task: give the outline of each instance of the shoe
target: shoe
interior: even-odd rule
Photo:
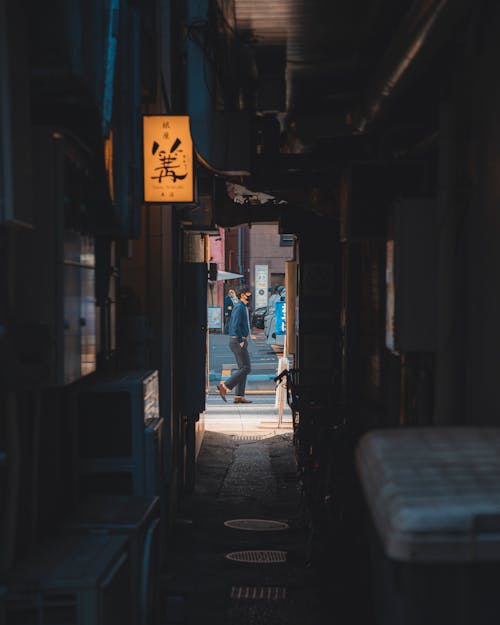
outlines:
[[[233,401],[233,403],[239,403],[246,404],[253,403],[252,400],[249,400],[243,397],[235,397]]]
[[[223,382],[222,382],[217,385],[217,389],[221,397],[224,402],[227,402],[226,393],[227,395],[228,390],[226,386],[225,386]]]

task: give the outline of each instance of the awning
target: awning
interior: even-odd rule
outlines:
[[[257,191],[253,191],[241,185],[229,182],[227,182],[226,185],[227,195],[237,204],[255,204],[259,205],[272,204],[288,204],[284,199],[279,201],[272,195]]]
[[[240,274],[219,270],[217,272],[217,280],[229,280],[233,279],[242,278],[243,276],[244,275]]]

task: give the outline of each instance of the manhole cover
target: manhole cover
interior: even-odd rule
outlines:
[[[233,586],[231,589],[231,599],[240,600],[257,600],[272,601],[285,600],[287,595],[287,590],[283,587],[263,587],[241,586]]]
[[[236,519],[232,520],[224,521],[224,525],[230,528],[249,531],[276,531],[288,529],[289,525],[286,523],[272,520],[256,519]]]
[[[270,550],[247,550],[245,551],[239,551],[226,554],[225,558],[231,561],[254,564],[269,564],[286,563],[286,551]]]

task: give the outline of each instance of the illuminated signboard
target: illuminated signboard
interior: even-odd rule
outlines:
[[[143,119],[143,149],[144,171],[144,202],[172,203],[177,202],[188,203],[194,201],[193,147],[190,131],[189,116],[145,115]]]

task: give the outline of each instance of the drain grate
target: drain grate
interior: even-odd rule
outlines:
[[[232,586],[230,599],[241,600],[255,600],[274,601],[285,600],[287,595],[287,590],[283,587],[263,587],[241,586]]]
[[[287,552],[285,551],[271,550],[246,550],[244,551],[239,551],[226,554],[225,558],[232,561],[250,564],[274,564],[285,563]]]
[[[287,523],[273,520],[255,519],[236,519],[232,520],[224,521],[224,525],[230,528],[249,531],[277,531],[289,529],[289,525]]]
[[[266,436],[262,435],[231,435],[232,440],[238,442],[255,442],[260,441]]]

